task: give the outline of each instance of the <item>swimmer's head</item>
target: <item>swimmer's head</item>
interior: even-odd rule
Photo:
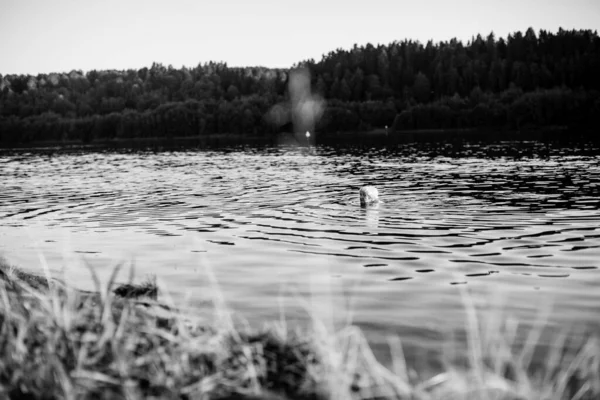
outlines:
[[[365,186],[361,188],[360,189],[359,193],[360,197],[360,202],[361,206],[367,206],[365,205],[373,204],[379,202],[378,190],[373,186]]]

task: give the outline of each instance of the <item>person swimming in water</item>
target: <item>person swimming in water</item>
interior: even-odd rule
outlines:
[[[378,189],[373,186],[362,186],[359,191],[360,199],[360,203],[361,207],[363,207],[380,202],[378,194]]]

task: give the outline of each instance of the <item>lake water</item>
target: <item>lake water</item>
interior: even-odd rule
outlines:
[[[0,256],[28,271],[41,273],[44,261],[53,273],[84,289],[93,289],[87,264],[104,280],[119,262],[135,265],[136,281],[154,274],[166,290],[162,298],[204,310],[219,292],[227,305],[251,321],[307,319],[306,307],[329,324],[340,326],[350,319],[363,328],[376,347],[390,334],[399,334],[408,348],[437,351],[441,338],[464,326],[465,292],[483,314],[495,304],[519,320],[530,322],[543,310],[552,309],[547,325],[589,331],[600,329],[600,152],[593,147],[555,148],[536,143],[453,146],[404,145],[396,148],[374,147],[333,148],[254,147],[179,151],[55,151],[50,149],[0,152]],[[366,183],[377,186],[383,203],[367,209],[359,207],[358,188]],[[118,279],[127,281],[127,267]]]

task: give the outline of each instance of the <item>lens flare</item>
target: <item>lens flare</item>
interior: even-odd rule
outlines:
[[[310,72],[307,68],[301,67],[290,72],[288,84],[288,89],[289,103],[277,103],[270,109],[266,116],[267,121],[276,127],[280,127],[291,121],[293,126],[293,132],[298,140],[304,132],[311,132],[314,134],[316,125],[323,114],[325,107],[325,100],[320,96],[311,92]]]
[[[319,96],[311,93],[310,73],[307,68],[300,68],[291,72],[288,89],[290,98],[292,116],[292,121],[295,133],[299,133],[309,131],[314,132],[316,124],[323,114],[325,101]]]

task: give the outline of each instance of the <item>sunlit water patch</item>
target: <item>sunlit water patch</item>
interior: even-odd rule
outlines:
[[[458,152],[438,147],[364,148],[248,148],[171,152],[7,152],[0,154],[0,253],[14,264],[38,273],[43,263],[78,287],[93,288],[88,266],[105,279],[118,262],[134,262],[137,278],[155,274],[176,301],[189,301],[192,306],[204,307],[220,289],[227,304],[250,319],[305,318],[300,299],[305,299],[321,317],[339,324],[351,319],[365,328],[375,341],[390,333],[400,333],[406,340],[426,347],[439,340],[436,332],[452,330],[464,324],[461,293],[470,292],[479,308],[495,297],[507,312],[529,321],[539,308],[551,304],[554,311],[549,323],[564,326],[576,324],[595,330],[600,316],[600,160],[593,148],[583,151],[556,149],[516,157],[507,146],[472,146]],[[377,186],[383,203],[367,208],[359,207],[358,188],[366,183]]]

